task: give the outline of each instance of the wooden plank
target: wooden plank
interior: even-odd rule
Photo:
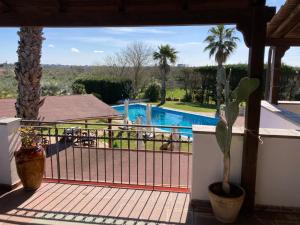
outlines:
[[[288,15],[288,17],[279,24],[275,31],[270,34],[269,33],[269,37],[274,38],[280,38],[285,36],[299,23],[300,13],[300,4],[298,4]]]
[[[150,217],[148,218],[151,220],[158,221],[160,218],[162,211],[163,210],[167,200],[170,193],[168,192],[161,192],[159,197],[157,201],[153,211],[152,212]]]
[[[84,12],[85,11],[77,12],[52,13],[50,14],[40,12],[40,14],[36,13],[21,14],[12,12],[4,14],[0,14],[0,26],[33,26],[31,25],[40,26],[56,27],[89,26],[91,27],[96,26],[137,26],[160,25],[196,25],[205,24],[228,23],[234,23],[245,20],[250,16],[250,12],[248,9],[242,10],[236,10],[232,9],[224,10],[221,9],[217,10],[209,10],[187,11],[163,11],[154,13],[150,11],[146,13],[137,12],[123,13],[116,13]]]
[[[178,193],[170,193],[170,194],[163,210],[160,217],[160,221],[169,222],[175,205],[176,201],[178,197]]]
[[[135,191],[132,197],[131,198],[131,199],[125,206],[119,214],[119,217],[126,218],[130,218],[130,215],[134,209],[137,204],[137,203],[143,195],[145,191],[141,190],[135,190]]]
[[[260,118],[261,99],[262,81],[264,61],[265,40],[266,34],[266,23],[264,17],[264,13],[261,7],[255,7],[251,19],[251,33],[249,54],[249,58],[248,77],[252,78],[256,78],[260,80],[260,86],[255,92],[251,94],[247,102],[246,112],[245,119],[245,130],[243,150],[242,175],[241,179],[241,183],[244,188],[246,192],[246,195],[244,204],[244,208],[250,210],[250,211],[254,209],[255,199],[255,189],[256,179],[257,161],[258,145],[258,141]]]
[[[300,46],[300,38],[289,38],[286,37],[282,38],[268,38],[266,44],[266,46],[284,46],[282,45],[287,46]]]
[[[125,194],[127,190],[128,189],[119,189],[119,191],[113,196],[112,197],[109,202],[99,213],[99,215],[106,216],[108,216],[117,205],[120,200]]]
[[[81,210],[80,213],[85,214],[90,214],[91,212],[96,206],[104,197],[111,189],[112,188],[108,188],[104,187],[103,189],[98,189],[98,192],[96,196]]]
[[[279,47],[271,47],[273,52],[271,60],[271,80],[270,99],[272,104],[278,104],[279,92],[280,86],[279,82],[281,74],[281,60],[284,55],[286,51],[289,47],[277,46]]]
[[[190,200],[190,195],[187,195],[185,201],[185,202],[181,216],[180,223],[185,224],[186,224],[187,221],[188,211]]]
[[[150,197],[148,201],[146,206],[144,207],[143,211],[142,211],[140,216],[139,219],[144,220],[148,220],[159,197],[160,193],[159,191],[154,191]]]
[[[184,208],[186,200],[188,194],[180,193],[179,193],[172,214],[170,218],[170,222],[173,223],[180,223],[181,217],[182,214],[185,208]]]
[[[120,199],[118,203],[114,208],[109,214],[108,216],[111,217],[119,217],[119,216],[129,202],[130,205],[133,199],[134,200],[133,196],[136,191],[137,190],[131,189],[127,189],[125,195]]]
[[[136,204],[129,216],[129,218],[138,219],[140,216],[144,208],[152,194],[152,191],[144,191],[142,195],[136,203]]]
[[[57,197],[43,208],[44,211],[49,211],[53,210],[55,211],[56,206],[58,206],[61,202],[65,201],[66,197],[74,191],[79,186],[77,185],[66,185],[68,188],[61,192],[60,193]]]
[[[102,210],[109,202],[114,195],[120,190],[116,188],[112,189],[110,189],[96,205],[90,213],[91,214],[95,215],[99,215],[99,214]]]
[[[90,202],[91,201],[92,201],[102,188],[100,187],[94,187],[90,193],[84,197],[80,203],[81,204],[76,205],[72,211],[72,213],[80,213]]]

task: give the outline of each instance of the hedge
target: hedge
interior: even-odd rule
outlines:
[[[133,88],[132,81],[129,79],[109,79],[89,78],[83,78],[76,80],[73,84],[73,86],[84,85],[86,93],[90,94],[94,94],[97,97],[105,102],[105,103],[110,104],[116,103],[119,100],[129,98],[131,97],[133,92]]]

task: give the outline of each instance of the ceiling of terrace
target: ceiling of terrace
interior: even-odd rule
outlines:
[[[267,41],[269,45],[280,46],[284,45],[291,46],[300,46],[300,0],[287,0],[286,2],[268,24],[267,31]]]
[[[265,5],[265,0],[0,0],[0,26],[24,26],[26,25],[66,27],[71,26],[128,26],[167,25],[182,25],[205,24],[230,23],[236,23],[241,21],[248,20],[251,16],[252,11],[251,9],[253,5]]]

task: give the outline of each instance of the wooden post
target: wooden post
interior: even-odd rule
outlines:
[[[271,76],[270,89],[270,94],[269,101],[273,104],[278,104],[279,90],[279,82],[281,74],[281,60],[284,55],[286,51],[289,47],[285,46],[278,46],[274,47],[269,47],[272,48],[272,55],[270,65],[271,63],[271,68],[270,72]]]
[[[269,101],[270,97],[270,93],[271,81],[271,67],[272,51],[272,47],[269,48],[268,57],[268,61],[266,74],[265,85],[265,96],[264,94],[265,100]]]
[[[248,37],[249,43],[249,52],[248,75],[251,78],[258,78],[260,81],[260,87],[254,92],[250,96],[247,103],[245,119],[245,128],[243,152],[242,171],[241,184],[246,191],[246,195],[244,205],[244,209],[251,212],[254,208],[255,202],[255,193],[256,177],[257,163],[258,143],[258,139],[260,120],[261,96],[262,98],[261,86],[264,69],[264,56],[266,33],[266,20],[264,15],[263,6],[254,6],[250,26],[250,37]]]
[[[112,148],[113,145],[112,140],[113,136],[112,138],[112,127],[111,122],[112,124],[112,119],[111,118],[107,118],[109,119],[107,120],[109,125],[108,124],[109,135],[108,133],[109,137],[109,148]]]

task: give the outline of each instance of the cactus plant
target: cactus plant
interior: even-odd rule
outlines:
[[[258,88],[259,84],[259,80],[255,78],[250,78],[246,77],[241,79],[237,87],[231,92],[230,87],[229,81],[230,81],[231,70],[228,75],[228,77],[224,71],[221,81],[224,87],[224,91],[223,92],[225,101],[224,108],[224,117],[222,117],[216,127],[216,137],[218,145],[224,156],[223,160],[224,164],[224,170],[222,186],[223,190],[226,194],[230,193],[229,177],[230,175],[230,153],[232,137],[232,129],[235,122],[238,116],[239,112],[239,107],[241,103],[247,101],[250,94]]]

